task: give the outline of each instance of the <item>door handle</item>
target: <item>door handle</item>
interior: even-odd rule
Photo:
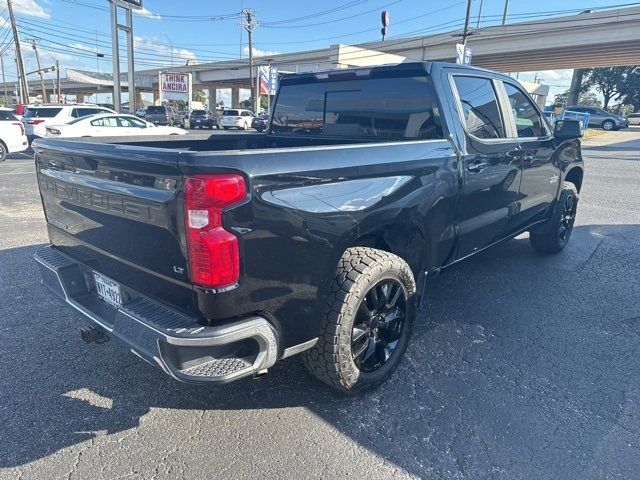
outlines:
[[[484,162],[477,162],[470,164],[467,166],[467,170],[471,172],[480,172],[486,168],[487,168],[488,164]]]

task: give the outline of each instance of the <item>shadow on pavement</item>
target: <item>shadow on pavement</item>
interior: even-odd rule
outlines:
[[[636,474],[632,463],[617,452],[638,435],[637,427],[626,423],[638,413],[636,387],[640,364],[637,345],[640,334],[640,313],[637,308],[640,225],[592,225],[577,227],[567,251],[552,257],[537,255],[522,237],[480,254],[448,271],[432,283],[428,302],[421,311],[413,341],[399,370],[384,387],[362,398],[344,398],[310,377],[295,357],[279,363],[267,376],[216,387],[179,384],[129,353],[114,341],[98,346],[84,346],[76,330],[82,323],[67,307],[52,299],[37,282],[37,270],[32,259],[36,246],[0,251],[0,282],[6,302],[0,307],[1,361],[0,422],[0,468],[23,465],[94,437],[102,430],[110,434],[136,428],[153,409],[244,411],[304,407],[343,434],[406,471],[418,476],[477,477],[472,471],[494,478],[576,478],[576,472],[606,473],[616,461],[622,473]],[[239,440],[223,438],[228,425],[209,424],[207,442],[223,444]]]

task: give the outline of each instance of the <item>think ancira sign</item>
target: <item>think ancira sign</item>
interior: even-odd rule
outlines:
[[[192,78],[190,73],[170,72],[161,72],[159,76],[159,83],[160,101],[167,100],[181,100],[188,102],[191,100]]]

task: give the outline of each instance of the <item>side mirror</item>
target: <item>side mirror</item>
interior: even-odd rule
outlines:
[[[555,123],[554,130],[554,137],[557,139],[564,140],[580,138],[584,135],[584,128],[582,122],[577,120],[559,120]]]

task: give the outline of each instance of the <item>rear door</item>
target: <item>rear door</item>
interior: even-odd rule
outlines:
[[[509,135],[517,140],[520,151],[520,165],[522,173],[517,217],[514,222],[516,227],[522,227],[543,215],[555,199],[559,186],[560,173],[558,168],[554,163],[554,153],[555,149],[551,132],[536,105],[518,84],[505,81],[501,82],[504,89],[502,98],[508,109]]]
[[[520,168],[518,160],[518,141],[507,134],[507,114],[498,101],[498,84],[492,77],[481,72],[470,74],[468,70],[450,69],[449,79],[456,98],[456,105],[465,133],[465,151],[463,155],[463,186],[458,259],[466,256],[506,236],[512,227],[510,223],[515,213],[518,200],[520,177]]]

